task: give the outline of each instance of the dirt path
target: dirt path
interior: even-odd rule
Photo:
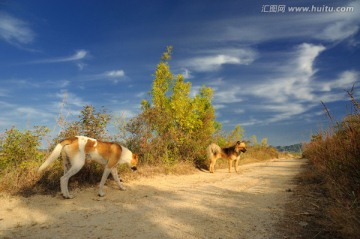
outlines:
[[[281,238],[277,233],[276,224],[284,213],[285,204],[289,197],[288,189],[293,187],[292,180],[306,160],[294,159],[278,159],[265,162],[245,165],[240,167],[240,173],[227,173],[227,169],[217,170],[214,175],[207,172],[199,172],[193,175],[177,176],[163,176],[126,183],[127,191],[118,191],[112,183],[106,187],[107,195],[103,198],[96,197],[96,188],[88,189],[74,192],[76,197],[71,200],[65,200],[58,196],[54,197],[41,195],[28,198],[12,197],[4,195],[0,196],[0,238]]]

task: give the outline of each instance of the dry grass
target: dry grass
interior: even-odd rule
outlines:
[[[59,192],[60,188],[60,178],[63,174],[62,163],[58,160],[42,174],[37,174],[37,169],[42,162],[37,162],[27,163],[28,167],[8,170],[2,173],[3,176],[0,179],[0,191],[6,192],[10,194],[15,194],[27,197],[36,194],[55,194]],[[178,163],[172,164],[155,164],[141,163],[136,172],[132,172],[126,165],[120,165],[118,169],[121,179],[125,182],[136,180],[140,178],[148,178],[160,175],[184,175],[193,173],[199,170],[191,161],[179,161]],[[87,163],[82,170],[71,178],[69,183],[70,187],[89,187],[98,185],[103,172],[103,166],[95,163]],[[249,147],[247,152],[241,158],[239,165],[265,160],[278,157],[278,153],[272,149],[261,147]],[[228,167],[226,160],[219,159],[217,163],[216,168],[224,168]],[[110,175],[108,180],[113,180]]]
[[[334,222],[339,226],[342,233],[347,238],[356,238],[360,233],[360,111],[359,104],[352,96],[351,92],[348,92],[354,105],[354,113],[345,117],[342,121],[334,123],[331,116],[328,116],[334,125],[327,130],[319,133],[313,136],[311,142],[304,144],[304,157],[308,158],[313,164],[315,169],[324,176],[330,197],[336,202],[329,211],[329,215]],[[326,108],[326,111],[329,115],[329,111]]]
[[[36,194],[55,194],[59,192],[60,188],[60,178],[63,174],[62,166],[59,159],[51,167],[41,174],[37,174],[37,169],[40,164],[37,167],[8,170],[2,173],[3,175],[0,179],[0,191],[15,195],[19,195],[27,197]],[[122,180],[126,182],[132,181],[141,178],[153,177],[159,175],[182,175],[194,173],[197,170],[194,165],[188,162],[183,162],[171,165],[160,165],[156,166],[147,164],[139,165],[137,172],[133,172],[125,165],[119,165],[119,174]],[[98,185],[102,176],[103,168],[101,165],[94,163],[86,164],[82,170],[71,178],[69,183],[70,187],[88,187]],[[108,180],[113,180],[110,175]]]

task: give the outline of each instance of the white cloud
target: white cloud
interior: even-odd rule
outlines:
[[[324,46],[320,45],[315,45],[306,43],[302,43],[298,48],[298,57],[299,58],[295,59],[295,63],[297,66],[296,73],[303,74],[307,74],[305,75],[310,76],[314,73],[313,64],[314,61],[317,56],[326,49]]]
[[[182,74],[185,79],[192,79],[193,77],[193,75],[192,75],[190,70],[186,69],[185,68]]]
[[[26,117],[31,118],[52,118],[54,115],[50,113],[43,111],[40,110],[32,107],[28,107],[29,106],[25,107],[20,107],[16,108],[16,112],[20,114],[21,115],[26,115]]]
[[[230,88],[225,87],[223,88],[213,88],[214,92],[214,102],[216,102],[216,104],[239,103],[238,102],[244,101],[243,100],[240,95],[241,91],[240,87],[236,86],[234,86]]]
[[[205,34],[208,40],[213,41],[251,43],[251,44],[280,39],[285,39],[308,40],[313,39],[331,42],[340,41],[345,39],[349,39],[359,31],[360,18],[358,12],[360,5],[360,1],[352,1],[347,6],[355,7],[353,12],[312,13],[282,14],[262,14],[259,16],[252,16],[238,17],[230,19],[226,19],[213,23],[209,28],[210,33]],[[288,2],[287,7],[295,4]],[[217,31],[217,35],[212,33]]]
[[[330,80],[326,82],[322,82],[322,83],[317,85],[317,89],[324,92],[330,92],[332,89],[337,88],[341,88],[346,89],[351,88],[354,83],[359,79],[359,72],[355,71],[345,71],[340,74],[338,78],[334,80]]]
[[[107,77],[114,78],[120,78],[125,76],[125,72],[122,70],[115,70],[111,71],[105,72],[105,74]]]
[[[281,66],[282,70],[279,75],[269,71],[269,75],[275,76],[263,82],[252,85],[248,87],[249,91],[241,91],[239,97],[246,98],[247,95],[254,97],[263,103],[266,100],[264,104],[253,106],[258,110],[272,113],[271,116],[263,120],[262,123],[271,123],[289,119],[297,115],[303,114],[319,104],[320,101],[331,102],[345,99],[345,92],[337,93],[342,89],[351,87],[359,78],[359,72],[353,71],[344,71],[335,79],[329,79],[325,82],[316,76],[317,69],[314,68],[314,64],[317,58],[326,48],[321,45],[307,44],[305,43],[298,46],[293,53],[289,54],[293,59],[284,59],[285,64]]]
[[[125,73],[124,70],[114,70],[106,72],[104,74],[105,77],[110,78],[113,83],[115,84],[119,83],[120,79],[120,78],[124,78],[125,77]]]
[[[89,54],[89,52],[85,50],[81,49],[79,50],[77,50],[73,55],[62,57],[57,57],[40,60],[29,62],[32,64],[41,64],[54,63],[73,62],[79,61],[85,59]],[[85,65],[80,66],[83,68],[84,66]],[[79,64],[78,65],[79,67]]]
[[[286,102],[291,98],[292,100],[311,101],[314,97],[310,83],[311,80],[316,70],[313,69],[313,64],[316,58],[326,48],[321,45],[315,45],[304,43],[297,47],[293,55],[294,59],[292,59],[282,67],[284,72],[279,76],[269,80],[265,83],[254,85],[250,91],[250,94],[260,97],[269,99],[273,102],[281,103]]]
[[[28,23],[3,12],[0,12],[0,38],[13,45],[20,45],[32,43],[35,37],[35,34],[31,28],[30,28]]]
[[[61,99],[61,101],[65,101],[66,103],[66,105],[73,107],[73,106],[78,107],[82,107],[88,104],[86,101],[85,101],[80,97],[75,94],[62,90],[56,94],[56,98]]]
[[[218,49],[218,50],[205,53],[199,53],[202,55],[189,59],[185,60],[180,63],[184,67],[193,71],[202,72],[216,71],[220,70],[222,66],[227,64],[238,65],[246,65],[250,64],[255,60],[256,56],[256,52],[251,49]]]
[[[87,65],[87,64],[80,62],[76,64],[79,70],[82,71]]]

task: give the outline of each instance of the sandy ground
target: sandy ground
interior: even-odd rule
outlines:
[[[182,176],[159,176],[152,178],[145,178],[129,183],[125,183],[127,191],[117,190],[114,183],[108,183],[106,190],[106,196],[102,198],[96,196],[96,187],[73,191],[76,197],[70,200],[66,200],[59,196],[40,195],[27,198],[0,195],[0,238],[283,238],[277,231],[277,223],[283,217],[286,203],[290,198],[294,178],[300,171],[302,165],[307,161],[300,159],[277,159],[264,162],[240,166],[240,173],[228,173],[226,169],[217,170],[213,175],[208,172],[199,172],[195,174]]]

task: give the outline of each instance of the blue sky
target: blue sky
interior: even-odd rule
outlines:
[[[56,134],[60,129],[55,127],[65,93],[67,97],[63,111],[68,120],[75,119],[84,105],[90,104],[99,109],[103,106],[114,116],[124,114],[129,118],[139,114],[141,99],[147,99],[153,79],[153,74],[162,54],[168,45],[174,46],[173,57],[170,63],[173,73],[184,75],[187,80],[192,82],[192,94],[204,84],[213,88],[217,120],[221,122],[225,130],[232,130],[237,123],[244,127],[247,139],[256,134],[259,141],[266,136],[271,145],[287,145],[310,140],[310,136],[328,124],[320,102],[324,101],[335,119],[340,119],[351,112],[351,105],[344,89],[350,89],[353,84],[359,89],[360,69],[360,1],[299,1],[293,0],[263,1],[217,1],[94,1],[0,0],[0,133],[14,126],[20,129],[31,128],[35,125],[44,125],[53,130],[52,134]],[[317,7],[316,12],[291,12],[290,7]],[[344,12],[345,7],[352,7],[352,10]],[[331,12],[324,8],[330,7],[335,10]]]

